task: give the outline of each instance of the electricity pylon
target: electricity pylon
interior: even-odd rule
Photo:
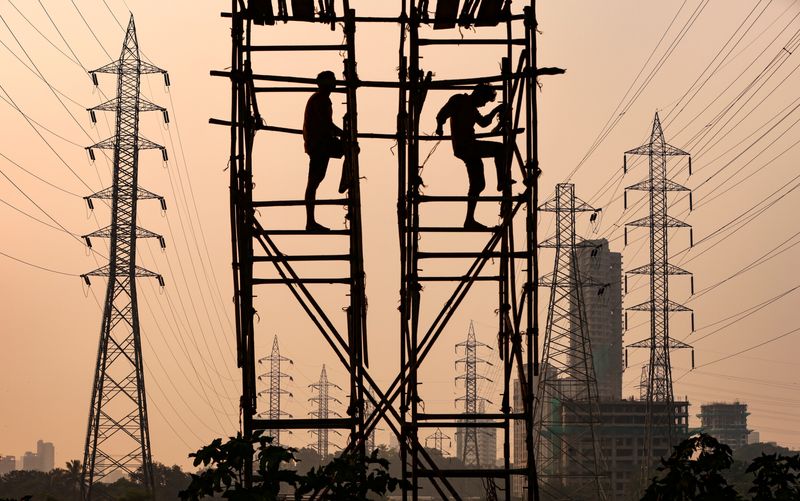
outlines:
[[[477,395],[477,380],[490,380],[484,376],[479,374],[477,370],[478,364],[492,365],[491,363],[477,356],[478,348],[489,346],[481,342],[477,341],[473,323],[471,320],[466,340],[455,345],[456,350],[464,348],[464,357],[455,362],[456,368],[461,364],[464,368],[464,373],[455,378],[456,382],[464,380],[464,395],[456,399],[456,403],[463,402],[464,406],[464,414],[469,415],[477,414],[479,409],[487,400]],[[474,426],[469,426],[469,423],[475,423],[475,419],[465,419],[466,426],[458,430],[461,446],[459,458],[465,465],[481,465],[478,443],[478,429]]]
[[[142,74],[162,73],[168,83],[165,71],[141,60],[139,52],[133,16],[131,16],[119,59],[90,72],[95,83],[97,73],[117,74],[117,97],[89,110],[94,121],[96,111],[114,111],[116,115],[116,130],[114,136],[87,148],[92,159],[94,149],[113,149],[113,185],[86,198],[91,209],[91,199],[111,199],[111,225],[83,237],[91,248],[91,237],[110,238],[109,264],[81,276],[89,284],[89,276],[102,276],[108,279],[96,369],[93,386],[82,472],[82,496],[91,500],[93,484],[116,472],[141,475],[144,486],[152,497],[153,477],[136,288],[136,277],[154,277],[164,286],[160,275],[137,266],[135,260],[137,238],[157,238],[163,248],[163,237],[136,225],[137,202],[139,198],[159,198],[164,206],[163,198],[138,187],[138,154],[140,149],[160,149],[166,161],[166,149],[139,136],[139,111],[161,111],[167,121],[166,110],[140,98],[140,78]]]
[[[579,273],[576,248],[594,246],[592,242],[577,239],[575,232],[576,213],[595,211],[592,207],[575,197],[573,184],[557,184],[555,197],[539,208],[543,211],[554,212],[556,217],[556,235],[539,245],[556,249],[553,273],[542,277],[541,285],[550,287],[550,296],[534,414],[535,447],[537,455],[537,465],[542,491],[557,499],[607,499],[607,476],[601,454],[597,428],[600,422],[597,383],[592,360],[591,344],[588,334],[583,288],[598,285]]]
[[[442,432],[438,427],[435,432],[425,438],[425,447],[429,447],[428,445],[429,441],[433,440],[433,449],[438,450],[441,455],[443,456],[447,455],[444,449],[444,440],[448,440],[448,447],[452,447],[452,442],[450,437]]]
[[[649,215],[628,223],[625,230],[625,240],[627,245],[627,226],[649,228],[650,259],[649,263],[625,272],[629,274],[649,275],[650,287],[649,300],[626,309],[633,311],[648,311],[650,315],[650,337],[628,346],[638,348],[649,348],[650,354],[646,379],[643,394],[647,403],[646,422],[642,467],[645,472],[652,466],[654,428],[667,439],[666,449],[668,455],[674,439],[676,423],[670,356],[670,349],[692,348],[687,344],[671,339],[669,332],[669,318],[672,312],[692,312],[688,308],[669,299],[669,275],[692,275],[688,271],[669,263],[668,242],[669,228],[678,227],[691,228],[688,224],[668,215],[668,201],[667,196],[669,192],[688,192],[691,207],[691,193],[688,188],[667,179],[667,156],[690,156],[686,152],[666,143],[657,112],[648,143],[625,152],[625,171],[627,171],[627,155],[640,155],[648,157],[649,175],[647,179],[639,183],[626,187],[626,196],[628,189],[649,192]],[[689,171],[691,174],[691,157],[689,157]]]
[[[311,390],[317,392],[316,396],[309,399],[309,401],[316,405],[316,409],[311,412],[312,416],[320,420],[325,420],[330,419],[331,415],[340,416],[337,412],[330,410],[329,406],[330,402],[335,402],[341,404],[341,401],[330,395],[330,389],[335,388],[341,390],[339,386],[328,381],[325,365],[323,365],[319,381],[310,385]],[[320,428],[309,432],[317,436],[317,443],[314,448],[323,460],[329,455],[329,434],[330,430],[327,428]],[[332,430],[334,433],[339,434],[337,430]]]
[[[267,411],[258,414],[258,417],[266,417],[271,420],[277,420],[285,416],[292,417],[289,414],[281,410],[281,399],[282,395],[294,396],[291,393],[281,388],[281,382],[285,377],[292,381],[294,380],[291,376],[282,372],[281,366],[283,362],[294,363],[291,359],[280,355],[278,340],[276,334],[273,340],[273,344],[271,354],[258,360],[259,364],[269,364],[269,370],[257,378],[261,381],[268,381],[268,387],[257,394],[259,397],[267,395],[269,406]],[[280,445],[280,434],[282,430],[278,429],[265,430],[267,436],[273,437],[273,445]]]
[[[365,451],[367,455],[371,454],[376,448],[376,440],[375,438],[377,427],[367,434],[366,439],[366,447]],[[374,411],[374,406],[369,400],[365,400],[364,405],[364,411],[365,415],[369,415]]]

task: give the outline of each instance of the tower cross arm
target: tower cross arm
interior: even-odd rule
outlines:
[[[587,240],[582,237],[576,236],[574,248],[593,248],[597,246],[597,244],[591,240]],[[540,242],[538,246],[540,248],[557,248],[558,246],[557,238],[555,235]]]
[[[120,70],[121,66],[119,60],[115,60],[105,65],[100,67],[93,70],[89,70],[88,73],[94,77],[96,73],[113,74],[118,74]],[[96,79],[94,84],[97,84]]]
[[[665,308],[666,311],[675,312],[689,312],[693,310],[669,299],[666,303]],[[647,301],[626,309],[633,311],[652,311],[655,307],[651,301]]]
[[[631,185],[625,188],[626,190],[645,191],[651,191],[655,189],[661,191],[691,191],[690,189],[680,184],[670,180],[664,180],[663,186],[654,186],[650,179]]]
[[[138,143],[138,149],[142,150],[147,149],[160,149],[164,151],[165,147],[149,140],[139,135]]]
[[[666,265],[666,273],[669,275],[693,275],[689,271],[672,264],[668,263]],[[635,268],[626,272],[628,274],[649,275],[653,273],[653,268],[652,264],[648,264]],[[657,263],[655,267],[660,270],[664,269],[662,264]]]
[[[103,140],[93,145],[86,148],[87,150],[98,149],[114,149],[116,142],[116,137],[112,137]]]
[[[93,276],[100,277],[109,277],[111,273],[109,264],[101,267],[81,275],[81,276],[87,284],[90,284],[89,277]],[[162,275],[151,271],[139,266],[136,266],[134,275],[135,277],[156,278],[161,286],[165,285]]]
[[[145,61],[140,61],[140,74],[154,74],[158,73],[166,75],[168,72],[165,70]]]
[[[87,109],[87,111],[109,111],[113,112],[116,111],[118,100],[115,98],[107,101],[103,103]]]
[[[596,209],[586,202],[575,196],[575,200],[574,207],[558,206],[558,199],[555,197],[542,204],[539,208],[540,211],[549,212],[562,212],[566,213],[571,212],[594,212]]]
[[[678,219],[668,215],[665,215],[665,225],[668,227],[690,227],[691,225]],[[645,217],[632,221],[626,224],[626,226],[641,227],[650,227],[652,223],[652,216],[645,216]]]
[[[664,143],[656,143],[653,142],[625,151],[625,155],[639,155],[646,156],[653,155],[676,156],[689,156],[689,153],[674,146]]]
[[[139,110],[144,112],[153,111],[165,112],[167,108],[165,108],[140,97],[139,100]]]
[[[692,346],[684,342],[675,339],[669,338],[669,349],[692,349]],[[646,338],[639,341],[626,345],[627,348],[651,348],[651,338]]]

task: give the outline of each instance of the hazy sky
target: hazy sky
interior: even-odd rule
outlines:
[[[0,246],[0,364],[2,368],[0,454],[20,455],[41,438],[55,443],[57,463],[82,456],[105,284],[98,278],[88,290],[77,276],[102,264],[106,249],[98,239],[93,254],[76,237],[108,224],[108,210],[101,204],[90,214],[82,198],[110,183],[110,165],[102,156],[92,165],[83,147],[112,135],[110,115],[93,127],[86,111],[115,92],[113,77],[101,75],[99,92],[84,70],[101,66],[118,55],[129,10],[135,14],[141,49],[153,63],[170,71],[172,86],[167,92],[158,76],[147,77],[141,89],[147,98],[168,108],[173,122],[165,128],[156,114],[142,116],[142,135],[169,148],[171,161],[165,167],[156,151],[140,156],[140,186],[167,197],[168,211],[162,215],[156,201],[141,201],[139,225],[165,235],[168,248],[162,253],[154,241],[139,245],[139,264],[164,275],[166,287],[141,279],[139,297],[154,459],[188,466],[187,453],[238,428],[238,376],[234,360],[227,181],[228,130],[207,123],[209,117],[228,118],[229,83],[208,73],[229,66],[230,23],[218,16],[229,2],[106,0],[40,1],[4,0],[0,2],[0,124],[0,220],[5,238]],[[749,404],[751,426],[763,439],[800,447],[800,433],[791,425],[800,419],[796,355],[800,334],[777,337],[798,328],[798,279],[797,168],[799,59],[793,52],[800,27],[800,3],[791,1],[695,0],[664,2],[540,1],[540,64],[567,68],[566,76],[543,78],[540,94],[541,184],[545,196],[577,166],[610,118],[617,123],[573,177],[577,195],[604,210],[599,224],[578,223],[585,237],[608,238],[628,269],[646,263],[645,234],[634,230],[623,249],[622,222],[645,216],[634,192],[623,214],[621,189],[645,178],[645,164],[629,162],[630,172],[622,178],[622,152],[645,142],[655,110],[661,113],[668,142],[694,154],[691,178],[682,163],[674,163],[675,180],[696,190],[691,215],[686,200],[675,199],[670,213],[693,224],[696,247],[687,251],[689,233],[677,230],[670,242],[674,262],[694,272],[696,295],[690,298],[688,278],[671,281],[671,298],[695,308],[697,332],[690,335],[689,316],[674,316],[672,336],[695,345],[697,369],[689,374],[690,353],[674,353],[675,396],[688,396],[695,415],[701,403],[738,399]],[[363,141],[361,163],[372,374],[384,385],[396,375],[398,360],[398,254],[396,224],[396,158],[390,141]],[[258,290],[258,350],[266,356],[277,333],[283,354],[293,360],[286,411],[297,417],[307,416],[309,388],[326,362],[330,379],[346,388],[345,374],[290,296],[280,288]],[[428,410],[454,411],[454,344],[465,338],[469,320],[474,320],[479,338],[491,345],[496,333],[496,292],[483,285],[472,294],[422,368],[423,396]],[[299,138],[259,132],[256,149],[256,194],[261,198],[301,198],[307,163]],[[364,79],[393,80],[397,66],[397,27],[366,26],[358,28],[359,75]],[[496,74],[500,53],[466,47],[454,50],[430,49],[422,65],[440,78]],[[466,191],[466,173],[444,143],[432,154],[423,174],[429,194],[458,194]],[[362,90],[359,95],[361,131],[393,132],[396,112],[396,91]],[[340,55],[259,56],[257,72],[311,76],[326,68],[341,72]],[[300,127],[305,96],[261,97],[261,111],[268,124]],[[336,43],[342,33],[303,24],[265,29],[266,40]],[[299,227],[304,221],[301,207],[282,212],[261,212],[271,227]],[[638,394],[639,367],[648,354],[631,351],[623,395]],[[352,1],[359,14],[392,15],[399,11],[399,2]],[[423,116],[426,132],[433,133],[435,112],[448,96],[438,92],[430,97]],[[646,336],[645,314],[631,314],[626,344]],[[344,294],[320,291],[324,306],[343,320]],[[463,206],[424,215],[428,221],[459,224]],[[320,196],[334,197],[341,165],[333,161]],[[630,280],[626,306],[645,300],[645,281]],[[339,227],[344,216],[337,207],[319,210],[321,223]],[[485,383],[478,391],[498,403],[499,384]],[[313,438],[299,433],[285,439],[292,445],[307,445]],[[553,229],[550,217],[543,214],[540,229],[544,237]],[[446,288],[430,285],[428,298],[442,297]],[[487,208],[478,217],[490,223],[497,213]],[[484,373],[499,383],[498,363]],[[302,243],[286,241],[286,252],[302,250]],[[342,99],[334,97],[334,114],[343,115]],[[547,272],[552,255],[542,252],[542,267]],[[481,242],[463,239],[451,243],[476,246]],[[744,213],[741,227],[728,223]],[[334,244],[315,251],[337,251]],[[424,245],[443,245],[431,237]]]

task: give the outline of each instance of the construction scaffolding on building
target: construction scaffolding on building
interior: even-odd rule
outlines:
[[[369,434],[383,421],[399,441],[403,478],[410,483],[402,498],[418,500],[421,480],[426,479],[442,499],[462,499],[466,494],[455,489],[451,478],[476,478],[496,482],[501,498],[511,500],[511,477],[525,478],[527,499],[538,499],[533,443],[533,381],[538,372],[536,218],[538,201],[537,76],[564,73],[559,69],[536,67],[536,20],[533,0],[520,9],[507,0],[439,0],[431,17],[427,0],[403,0],[398,17],[360,17],[350,7],[348,0],[320,0],[316,14],[313,0],[292,0],[290,11],[285,0],[279,0],[276,12],[269,0],[231,0],[231,11],[222,15],[232,20],[231,69],[211,73],[231,80],[230,119],[211,119],[211,123],[230,127],[230,173],[232,238],[238,362],[242,372],[242,431],[246,434],[258,429],[340,429],[350,431],[342,453],[364,455]],[[304,200],[261,200],[255,196],[253,182],[256,161],[260,169],[277,168],[281,162],[269,155],[254,158],[254,143],[258,131],[300,135],[300,130],[264,124],[258,98],[266,93],[313,92],[316,79],[306,76],[263,74],[254,53],[340,52],[344,56],[344,79],[336,81],[336,91],[344,94],[346,102],[344,157],[347,184],[344,198],[317,201],[316,205],[341,205],[347,209],[347,229],[323,232],[271,228],[271,219],[259,213],[306,205]],[[422,194],[420,144],[450,138],[424,135],[420,125],[423,106],[429,92],[465,91],[479,84],[489,85],[502,95],[499,127],[476,136],[501,139],[508,180],[516,172],[520,185],[506,184],[499,195],[477,197],[478,206],[495,205],[500,213],[498,226],[480,229],[430,224],[421,214],[421,208],[468,202],[470,197]],[[323,337],[349,375],[347,413],[343,418],[263,419],[256,417],[254,293],[263,286],[287,287]],[[398,220],[401,258],[400,325],[400,372],[387,387],[379,387],[368,371],[359,163],[359,139],[396,140],[398,165]],[[498,303],[485,306],[490,315],[497,313],[497,350],[502,362],[501,401],[493,410],[473,415],[475,421],[463,422],[461,413],[425,413],[417,388],[422,382],[419,369],[476,283],[496,287]],[[502,435],[503,463],[498,466],[452,469],[442,468],[426,450],[418,434],[420,429],[465,428],[470,426],[497,428]],[[398,81],[360,80],[356,72],[356,26],[367,23],[399,27]],[[461,60],[476,48],[499,47],[504,56],[487,62],[488,71],[475,77],[435,80],[432,68],[421,68],[424,51],[432,46],[459,51]],[[358,127],[357,93],[365,87],[398,91],[397,131],[390,132],[361,132]],[[342,44],[263,45],[253,35],[276,24],[306,22],[309,30],[342,30]],[[348,251],[341,254],[293,254],[283,251],[279,241],[285,234],[302,238],[305,249],[338,237],[348,239]],[[346,301],[346,332],[336,329],[336,311],[325,309],[307,285],[338,287]],[[447,239],[454,234],[472,234],[472,250],[428,251],[422,248],[421,237]],[[347,262],[349,271],[343,276],[307,276],[296,269],[297,262]],[[514,421],[525,423],[526,433],[524,461],[511,467],[511,428]],[[519,380],[524,402],[522,412],[511,409],[511,387]],[[447,300],[425,293],[424,283],[448,287]],[[263,279],[255,265],[269,262],[279,276]],[[486,34],[500,31],[505,35],[490,39]],[[449,35],[462,28],[472,28],[455,36]],[[431,321],[419,311],[433,312]],[[464,271],[453,274],[454,263]]]

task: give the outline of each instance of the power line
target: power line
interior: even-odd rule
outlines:
[[[697,369],[711,365],[732,358],[774,342],[800,331],[800,327],[798,327],[762,342],[737,352],[714,360],[700,365],[696,366]]]
[[[0,251],[0,255],[2,255],[7,258],[28,266],[44,271],[50,272],[58,275],[74,277],[79,277],[79,274],[65,272],[41,266],[11,255],[4,252]]]
[[[53,188],[73,196],[82,198],[82,196],[76,193],[59,186],[50,182],[27,169],[1,152],[0,151],[0,156],[10,163],[29,175],[40,181],[45,184]]]

